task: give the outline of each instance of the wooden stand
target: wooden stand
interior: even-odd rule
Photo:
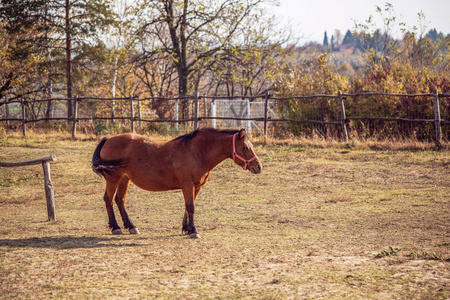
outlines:
[[[54,192],[53,186],[51,181],[50,168],[50,162],[58,160],[55,155],[51,155],[46,157],[39,159],[29,161],[17,162],[6,163],[4,162],[0,162],[0,167],[14,167],[32,165],[38,164],[42,164],[44,175],[44,184],[47,204],[48,218],[49,221],[55,221],[56,219],[55,213]]]

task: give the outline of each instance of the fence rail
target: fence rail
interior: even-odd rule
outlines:
[[[228,120],[254,122],[263,122],[263,134],[267,135],[269,123],[290,123],[340,126],[343,139],[348,142],[348,122],[359,120],[404,122],[413,123],[429,123],[434,125],[434,138],[436,145],[440,146],[442,138],[442,127],[450,124],[449,116],[450,110],[449,94],[439,94],[437,90],[433,93],[411,94],[377,93],[371,92],[342,94],[340,90],[336,95],[323,94],[287,97],[277,97],[267,94],[252,96],[200,96],[196,94],[191,96],[170,98],[158,97],[141,98],[134,96],[115,98],[86,97],[41,99],[29,101],[22,99],[0,102],[0,122],[17,122],[21,123],[24,137],[26,133],[26,124],[47,121],[65,120],[71,122],[72,135],[75,139],[77,132],[77,124],[81,121],[114,120],[130,120],[130,131],[135,131],[135,123],[171,123],[175,124],[192,122],[194,130],[199,126],[199,122],[211,120]],[[348,115],[345,107],[350,104],[350,99],[374,97],[372,96],[393,97],[423,97],[432,98],[433,115],[428,118],[409,118],[393,116],[366,116]],[[307,116],[303,118],[291,118],[287,116],[274,118],[268,115],[269,104],[282,105],[294,100],[304,101],[306,100],[319,101],[319,99],[326,99],[330,101],[325,105],[327,110],[333,110],[332,117],[323,117],[311,118]],[[261,99],[265,109],[262,114],[256,117],[228,116],[223,117],[211,116],[207,114],[207,101],[214,101],[221,99],[232,100],[245,99],[252,101]],[[58,115],[48,116],[38,115],[30,118],[27,114],[27,107],[31,105],[40,105],[46,102],[59,103],[66,101],[74,101],[72,117],[69,121],[67,111],[60,111]],[[141,104],[145,101],[171,101],[175,103],[175,113],[173,117],[146,118],[142,116]],[[97,116],[94,109],[95,102],[113,101],[112,112],[109,116]],[[178,112],[178,102],[192,101],[192,114],[179,119]],[[115,114],[114,103],[120,101],[125,102],[123,109],[126,113],[121,116]],[[441,119],[440,101],[443,97],[448,103],[445,113],[447,119]],[[11,117],[8,107],[15,105],[16,115]],[[80,115],[79,103],[84,103],[84,115]],[[92,116],[87,116],[86,111],[90,104],[92,108]],[[203,100],[203,111],[203,117],[200,112],[200,105]],[[448,137],[447,131],[444,135]],[[2,114],[2,105],[4,109]]]

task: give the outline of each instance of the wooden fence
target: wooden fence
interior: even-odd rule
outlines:
[[[450,112],[450,102],[448,101],[450,94],[439,94],[437,90],[433,93],[417,94],[365,93],[346,94],[339,91],[336,95],[314,95],[290,97],[276,97],[266,94],[254,96],[215,97],[194,95],[185,97],[169,98],[156,97],[148,98],[141,98],[134,96],[122,98],[77,97],[70,99],[44,99],[31,101],[17,100],[6,102],[0,102],[0,113],[1,106],[5,106],[6,113],[0,116],[0,122],[19,122],[22,126],[23,135],[26,136],[26,124],[42,121],[65,120],[71,122],[72,132],[72,137],[75,138],[77,134],[77,125],[80,121],[87,120],[94,122],[98,120],[130,120],[130,131],[135,131],[135,123],[152,122],[177,124],[190,122],[195,130],[199,126],[199,121],[210,120],[226,120],[255,121],[263,123],[263,134],[267,135],[269,123],[303,123],[338,126],[341,130],[343,140],[348,141],[349,137],[348,130],[348,123],[353,120],[371,120],[425,123],[434,124],[434,138],[436,145],[440,146],[442,138],[442,127],[450,125],[450,120],[441,120],[440,99],[445,98],[447,119]],[[427,97],[433,99],[434,115],[424,119],[381,116],[348,116],[345,108],[347,99],[359,97],[375,97],[373,96],[388,97]],[[328,103],[334,102],[339,111],[339,116],[331,120],[316,118],[305,118],[297,119],[284,116],[275,118],[268,115],[269,103],[284,104],[297,100],[304,100],[327,99]],[[258,117],[216,117],[206,114],[206,102],[220,99],[246,99],[250,101],[261,99],[264,104],[264,113]],[[141,114],[141,102],[152,100],[165,101],[174,101],[175,105],[180,101],[192,101],[192,113],[186,118],[178,118],[177,105],[175,109],[175,114],[173,118],[143,118]],[[72,117],[69,121],[66,115],[47,117],[27,118],[26,107],[31,104],[53,101],[70,101],[74,104]],[[113,105],[111,116],[97,116],[94,112],[94,101],[111,101]],[[128,115],[114,115],[114,102],[123,101],[128,102]],[[92,116],[79,116],[79,104],[87,101],[92,104]],[[12,117],[8,115],[7,107],[14,103],[19,104],[21,112],[20,117]],[[201,101],[205,101],[203,105],[205,111],[202,116],[199,109]],[[135,107],[138,103],[138,110],[137,115]]]
[[[38,164],[42,164],[44,176],[44,185],[47,205],[48,221],[56,221],[55,211],[54,192],[53,186],[51,181],[50,168],[50,163],[57,160],[56,156],[51,155],[40,159],[20,162],[0,162],[0,167],[11,167],[26,166]]]

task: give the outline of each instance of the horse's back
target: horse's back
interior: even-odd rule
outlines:
[[[100,155],[103,159],[107,160],[124,159],[128,159],[143,151],[156,151],[164,143],[159,141],[148,139],[147,137],[136,134],[128,133],[124,133],[126,134],[121,134],[110,137],[105,143],[101,151]]]

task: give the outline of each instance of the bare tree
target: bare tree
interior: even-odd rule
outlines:
[[[252,12],[268,1],[258,0],[211,0],[195,1],[189,0],[177,1],[173,0],[161,1],[143,1],[143,9],[141,17],[143,23],[138,34],[142,41],[149,39],[157,39],[151,44],[142,43],[142,51],[141,60],[166,61],[170,62],[176,70],[178,79],[178,95],[183,96],[187,95],[190,86],[189,82],[194,80],[205,67],[213,65],[220,57],[222,52],[231,49],[234,43],[239,41],[239,36],[243,26],[249,25],[244,21],[250,17]],[[187,102],[182,102],[181,108],[184,116],[188,115]]]

